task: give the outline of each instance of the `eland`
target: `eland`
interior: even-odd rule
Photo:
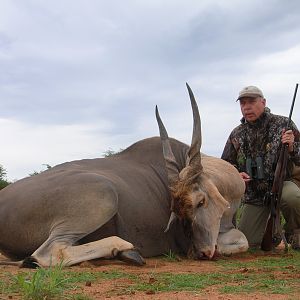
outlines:
[[[8,258],[0,263],[29,267],[58,265],[69,266],[85,261],[101,258],[113,258],[143,266],[146,257],[158,256],[170,251],[198,259],[211,259],[216,252],[227,255],[246,251],[248,247],[247,239],[232,223],[233,217],[239,205],[245,189],[245,185],[238,172],[233,166],[221,159],[201,154],[201,128],[200,117],[194,95],[187,84],[193,112],[194,124],[191,146],[169,137],[156,107],[156,115],[161,137],[148,138],[137,142],[118,154],[104,158],[78,160],[61,164],[39,174],[19,180],[0,191],[0,252]]]

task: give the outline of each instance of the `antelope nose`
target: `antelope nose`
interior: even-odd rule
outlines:
[[[204,254],[207,258],[211,259],[213,257],[214,253],[214,251],[208,250],[204,252]]]

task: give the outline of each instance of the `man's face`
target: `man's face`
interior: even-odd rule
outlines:
[[[261,115],[264,111],[264,109],[266,105],[266,100],[260,97],[254,98],[248,97],[244,97],[239,100],[240,102],[240,106],[243,116],[247,122],[253,122],[257,120]]]

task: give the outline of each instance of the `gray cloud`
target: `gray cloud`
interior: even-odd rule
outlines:
[[[202,117],[205,142],[202,149],[218,156],[231,129],[239,121],[239,109],[233,101],[242,85],[257,84],[265,90],[276,112],[285,113],[281,98],[290,96],[295,80],[299,79],[299,25],[300,3],[294,0],[287,3],[279,0],[257,1],[194,1],[74,1],[68,0],[51,2],[29,1],[5,1],[0,3],[0,117],[6,130],[5,135],[7,142],[0,150],[0,163],[6,167],[11,178],[19,178],[31,172],[33,167],[17,171],[21,160],[33,161],[36,157],[36,164],[63,162],[70,155],[70,159],[97,156],[108,148],[123,148],[138,139],[158,134],[153,111],[157,103],[172,135],[188,143],[191,131],[191,114],[184,82],[189,82],[197,96]],[[12,140],[10,136],[19,136],[16,132],[23,132],[28,141],[36,142],[36,135],[40,141],[38,150],[49,154],[40,159],[23,139]],[[58,127],[66,134],[61,152],[53,149],[46,139],[55,144]],[[23,156],[18,159],[10,155],[12,147],[23,148]],[[77,129],[78,135],[77,156],[72,155]],[[89,152],[81,145],[83,140],[90,148]],[[42,128],[48,136],[44,136],[36,128]],[[224,126],[215,124],[224,121]]]

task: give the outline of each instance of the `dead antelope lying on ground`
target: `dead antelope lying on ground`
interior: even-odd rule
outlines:
[[[139,265],[144,265],[144,257],[157,256],[171,251],[183,255],[190,254],[197,258],[212,258],[216,247],[220,253],[228,254],[246,251],[248,246],[245,236],[232,225],[232,218],[240,202],[245,187],[236,169],[228,163],[218,158],[200,155],[201,139],[201,130],[199,112],[192,92],[189,88],[194,118],[194,127],[191,147],[179,141],[169,138],[157,113],[161,137],[153,137],[139,141],[120,153],[107,158],[87,159],[65,163],[52,168],[38,175],[17,181],[0,191],[0,252],[15,261],[6,261],[1,263],[30,267],[55,265],[62,262],[66,267],[88,260],[99,258],[115,258]]]

